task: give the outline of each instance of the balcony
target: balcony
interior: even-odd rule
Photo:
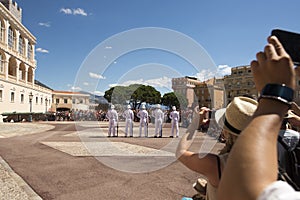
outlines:
[[[6,44],[2,42],[0,42],[0,49],[2,49],[8,53],[13,56],[30,65],[31,66],[35,67],[36,65],[36,61],[31,59],[28,59],[25,55],[21,54],[17,51],[13,49]]]

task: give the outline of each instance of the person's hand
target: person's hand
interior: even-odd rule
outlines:
[[[251,67],[253,72],[254,80],[256,87],[256,89],[260,92],[266,84],[270,83],[283,84],[295,90],[295,72],[293,63],[289,55],[287,54],[282,45],[279,41],[275,36],[270,36],[268,39],[269,44],[265,46],[264,52],[259,52],[256,56],[257,60],[251,62]]]

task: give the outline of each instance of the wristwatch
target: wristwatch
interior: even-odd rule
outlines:
[[[267,98],[277,100],[290,106],[293,100],[294,96],[294,90],[284,84],[267,84],[262,90],[259,99],[263,98]]]

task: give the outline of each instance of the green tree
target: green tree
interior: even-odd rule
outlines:
[[[167,106],[171,109],[172,106],[176,106],[177,109],[185,109],[187,106],[188,102],[186,98],[182,95],[178,93],[171,92],[169,93],[165,93],[162,98],[161,101],[163,105]]]
[[[155,104],[160,103],[161,97],[161,93],[151,86],[147,86],[139,84],[131,84],[133,85],[125,86],[119,86],[113,87],[106,91],[104,96],[108,101],[109,102],[113,104],[124,104],[127,102],[125,101],[130,101],[133,105],[134,108],[138,108],[142,102],[146,102],[151,104]]]

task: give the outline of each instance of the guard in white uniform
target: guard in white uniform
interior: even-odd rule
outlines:
[[[148,137],[148,125],[149,121],[148,116],[148,111],[147,113],[145,105],[142,105],[141,110],[137,113],[137,117],[140,118],[139,133],[139,137],[141,137],[142,131],[142,127],[144,127],[144,133],[145,137]]]
[[[169,137],[174,137],[174,129],[176,129],[176,137],[180,136],[179,135],[179,124],[180,116],[178,111],[176,111],[176,107],[174,105],[172,108],[173,111],[170,114],[170,119],[172,120],[171,123],[171,136]]]
[[[162,125],[164,117],[164,114],[160,108],[162,107],[158,104],[157,103],[156,108],[152,113],[152,117],[156,118],[155,119],[155,133],[154,137],[157,137],[159,134],[159,137],[162,137]]]
[[[115,108],[114,105],[111,105],[111,109],[107,112],[106,118],[107,117],[109,121],[109,124],[108,137],[111,137],[111,132],[113,133],[112,136],[115,137],[117,136],[116,132],[116,128],[118,123],[118,114],[116,110],[113,108]]]
[[[129,128],[129,133],[130,137],[133,137],[133,126],[134,114],[132,110],[131,111],[131,107],[129,104],[127,107],[127,110],[124,111],[123,116],[125,119],[125,136],[126,138],[128,134],[128,130]]]

